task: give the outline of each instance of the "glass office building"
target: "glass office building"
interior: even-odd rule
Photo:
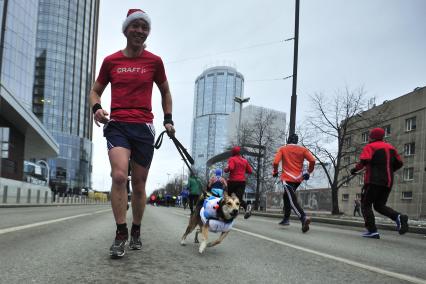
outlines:
[[[59,193],[67,191],[77,193],[81,192],[81,188],[91,188],[92,156],[92,127],[91,112],[88,102],[88,95],[95,76],[96,45],[99,7],[99,0],[60,1],[56,0],[40,0],[38,8],[38,17],[36,47],[36,62],[33,93],[33,112],[53,135],[59,144],[59,156],[54,159],[49,159],[51,187]]]
[[[207,69],[195,80],[195,88],[193,114],[192,142],[191,146],[192,152],[195,161],[194,168],[202,175],[206,170],[206,163],[208,159],[222,152],[229,146],[227,137],[228,125],[228,117],[230,113],[239,112],[239,106],[234,101],[234,97],[243,97],[243,90],[244,78],[241,73],[237,72],[235,68],[224,66],[220,66]]]
[[[33,90],[36,41],[37,13],[40,0],[15,1],[11,0],[0,0],[0,160],[0,187],[3,183],[7,184],[6,179],[23,181],[24,175],[24,160],[37,160],[48,157],[56,156],[59,150],[59,146],[53,137],[32,112],[32,96]]]

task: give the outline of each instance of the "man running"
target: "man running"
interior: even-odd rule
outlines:
[[[396,149],[390,144],[383,141],[385,131],[381,128],[375,128],[370,131],[369,138],[369,143],[363,149],[359,157],[360,161],[350,172],[354,175],[365,167],[364,183],[361,194],[361,208],[364,219],[367,232],[362,234],[362,237],[379,239],[380,237],[375,224],[375,217],[371,206],[378,212],[392,219],[396,224],[396,228],[401,235],[408,231],[408,216],[400,213],[387,206],[386,203],[392,187],[394,178],[394,172],[402,167],[403,163]]]
[[[127,195],[126,186],[129,158],[131,162],[131,179],[133,192],[131,200],[133,220],[131,230],[129,248],[136,250],[140,250],[142,246],[140,235],[141,222],[146,204],[146,195],[145,186],[154,150],[155,130],[153,124],[152,101],[152,91],[154,82],[160,90],[164,115],[164,126],[171,136],[175,132],[172,119],[172,99],[163,63],[160,57],[146,50],[145,42],[151,30],[151,21],[147,13],[139,9],[130,9],[122,26],[122,31],[127,40],[126,48],[104,58],[97,80],[90,91],[90,101],[96,125],[104,124],[104,135],[107,141],[108,153],[112,171],[111,205],[117,228],[116,235],[110,250],[110,257],[119,258],[125,255],[125,245],[129,237],[126,221],[126,211]],[[109,83],[111,83],[111,115],[101,107],[101,95]]]
[[[189,198],[189,207],[191,212],[191,216],[194,212],[194,206],[196,206],[202,192],[202,184],[200,180],[194,171],[192,171],[188,180]]]
[[[283,185],[284,191],[283,197],[284,201],[284,219],[278,224],[283,225],[289,225],[289,219],[291,212],[291,208],[297,214],[302,224],[302,232],[305,233],[309,230],[309,225],[311,221],[299,204],[295,193],[297,188],[303,180],[308,180],[314,169],[315,159],[309,150],[303,146],[297,145],[298,141],[298,136],[295,134],[291,134],[287,140],[287,145],[280,147],[275,156],[273,163],[273,176],[278,177],[278,167],[281,162],[282,164],[282,173],[280,177]],[[305,159],[309,162],[308,172],[303,174],[303,164]]]
[[[229,173],[228,182],[228,187],[227,191],[229,196],[234,192],[239,199],[241,206],[244,208],[245,212],[244,218],[247,219],[251,216],[251,210],[247,210],[247,203],[243,199],[245,191],[246,181],[246,174],[251,174],[253,170],[248,162],[245,158],[241,156],[240,152],[241,150],[239,146],[234,146],[231,151],[232,156],[228,160],[228,166],[224,170],[224,172]]]

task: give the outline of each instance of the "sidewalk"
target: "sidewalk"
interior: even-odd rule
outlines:
[[[331,213],[327,211],[313,211],[305,210],[306,214],[312,218],[312,222],[324,223],[338,225],[360,227],[364,227],[364,221],[362,217],[357,217],[345,215],[331,215]],[[411,233],[426,234],[426,220],[409,220],[409,232]],[[395,229],[395,224],[393,221],[378,214],[376,214],[376,225],[378,229],[392,230],[393,232]],[[269,209],[266,211],[253,211],[252,215],[256,216],[260,216],[281,219],[283,218],[282,210],[276,209]],[[293,213],[290,218],[292,220],[299,220]]]

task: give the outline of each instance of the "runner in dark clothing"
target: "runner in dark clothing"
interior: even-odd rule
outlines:
[[[400,213],[385,205],[392,188],[394,178],[393,173],[397,170],[402,167],[403,163],[396,149],[390,144],[383,141],[385,131],[380,128],[375,128],[370,131],[369,138],[369,143],[364,147],[360,156],[360,162],[350,171],[353,175],[364,168],[366,169],[364,179],[364,184],[361,195],[361,208],[364,218],[367,231],[362,235],[363,237],[380,239],[375,222],[375,217],[371,206],[378,212],[390,218],[396,223],[396,227],[400,234],[405,234],[408,230],[408,216]]]

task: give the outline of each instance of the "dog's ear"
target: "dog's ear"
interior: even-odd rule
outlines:
[[[225,189],[223,192],[223,198],[225,199],[229,197],[228,193]]]

